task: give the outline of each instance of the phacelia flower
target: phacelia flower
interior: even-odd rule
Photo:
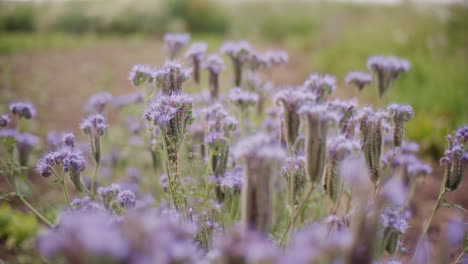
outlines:
[[[281,50],[269,50],[264,53],[264,57],[266,58],[270,65],[276,65],[285,64],[288,60],[288,55],[287,51]]]
[[[114,107],[118,108],[122,108],[122,107],[143,102],[144,98],[143,99],[143,94],[140,92],[132,92],[134,93],[129,93],[121,95],[114,97],[113,101],[112,103]]]
[[[129,73],[128,78],[132,83],[135,86],[139,86],[146,83],[152,83],[154,80],[154,75],[155,69],[154,69],[150,66],[146,65],[138,64],[132,67]]]
[[[465,141],[459,141],[458,138],[465,139],[462,137],[457,137],[455,132],[455,136],[449,135],[447,137],[449,144],[448,148],[446,149],[444,157],[442,157],[441,162],[442,165],[445,165],[446,168],[445,173],[445,186],[447,190],[452,191],[457,189],[463,179],[464,173],[465,168],[468,163],[468,152],[466,149]]]
[[[301,87],[288,87],[281,90],[275,95],[274,101],[281,105],[283,110],[283,116],[281,120],[283,122],[282,126],[284,130],[284,135],[289,152],[293,153],[297,138],[299,134],[300,118],[298,111],[301,106],[306,103],[311,103],[315,101],[316,97],[313,93],[306,90]]]
[[[349,72],[345,77],[344,79],[347,84],[356,86],[359,90],[360,92],[367,85],[371,83],[372,81],[372,75],[368,73],[364,72],[354,71],[353,72]]]
[[[367,58],[367,66],[370,71],[377,77],[378,85],[379,97],[383,96],[384,93],[399,76],[400,74],[408,71],[410,67],[410,63],[405,59],[400,58],[393,56],[375,55]]]
[[[184,67],[184,66],[176,61],[166,61],[164,65],[160,68],[155,71],[153,75],[156,85],[166,95],[174,93],[178,93],[182,91],[182,84],[189,80],[192,69]]]
[[[400,147],[403,141],[404,133],[404,123],[410,121],[414,117],[414,113],[413,109],[410,105],[404,104],[400,105],[392,104],[387,108],[392,118],[393,124],[393,142],[395,147]]]
[[[75,146],[75,137],[73,133],[69,132],[70,133],[65,133],[62,138],[62,140],[65,146],[72,148]]]
[[[233,64],[234,72],[234,85],[240,88],[242,81],[242,69],[245,63],[247,63],[250,55],[252,52],[250,45],[247,41],[226,41],[221,47],[221,52],[227,55],[231,58]]]
[[[120,191],[117,197],[117,200],[119,204],[122,208],[127,208],[134,207],[136,202],[136,197],[134,193],[132,191],[128,190]]]
[[[84,134],[91,135],[98,137],[103,136],[105,130],[108,126],[108,125],[104,116],[100,114],[92,114],[85,118],[80,125],[81,130],[82,129]]]
[[[264,232],[269,232],[272,224],[272,205],[273,179],[275,171],[275,164],[285,159],[286,154],[281,146],[270,139],[266,133],[258,133],[254,135],[244,139],[237,143],[233,150],[233,154],[236,159],[244,163],[244,175],[242,191],[242,221],[244,229],[253,229]]]
[[[219,55],[215,54],[210,54],[207,58],[203,65],[203,68],[209,71],[209,82],[210,96],[213,100],[214,99],[218,98],[219,94],[219,75],[222,70],[224,70],[224,64],[223,60]]]
[[[103,92],[92,95],[90,98],[85,106],[85,109],[89,112],[95,112],[102,113],[107,105],[112,102],[113,98],[113,97],[110,93],[106,92]]]
[[[8,126],[8,125],[11,121],[11,119],[9,115],[7,114],[1,114],[0,117],[0,127],[4,127]]]
[[[306,129],[307,129],[305,146],[306,160],[306,174],[309,179],[311,184],[316,184],[321,182],[324,169],[326,153],[327,134],[329,123],[337,121],[335,113],[328,110],[326,106],[322,105],[304,105],[298,109],[298,114],[303,115]]]
[[[34,106],[31,102],[25,102],[19,101],[21,102],[13,102],[9,104],[9,109],[13,115],[17,115],[20,118],[30,119],[36,115],[36,110]]]
[[[203,42],[196,42],[192,44],[191,45],[185,54],[185,57],[189,58],[192,62],[193,67],[193,71],[194,81],[198,84],[200,81],[200,71],[201,63],[204,58],[207,48],[207,44]]]
[[[258,94],[249,92],[247,91],[243,91],[240,87],[236,87],[230,90],[229,97],[230,101],[240,108],[242,112],[243,111],[247,109],[247,108],[254,105],[258,102],[259,98]]]
[[[323,100],[326,96],[332,93],[336,88],[336,79],[333,75],[326,74],[312,73],[305,82],[304,85],[305,87],[316,94],[317,98],[318,102],[319,101]]]
[[[178,55],[183,47],[184,46],[188,44],[190,40],[190,34],[186,33],[166,33],[163,37],[163,39],[165,43],[165,47],[169,53],[171,59],[175,59]]]

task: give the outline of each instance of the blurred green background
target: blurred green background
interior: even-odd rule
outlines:
[[[356,91],[343,83],[342,79],[350,70],[366,70],[366,57],[376,54],[392,54],[410,59],[412,65],[411,70],[397,81],[387,96],[386,102],[410,103],[416,110],[416,118],[408,124],[407,134],[410,139],[419,141],[426,153],[439,158],[444,147],[444,136],[457,127],[468,122],[468,6],[463,4],[441,5],[404,1],[399,4],[390,5],[305,1],[217,1],[203,0],[142,1],[96,0],[96,1],[28,2],[0,1],[0,89],[2,106],[13,99],[30,99],[48,112],[39,115],[40,120],[51,122],[54,129],[68,129],[75,126],[81,117],[80,108],[89,95],[100,90],[108,90],[115,94],[131,89],[126,77],[130,66],[135,63],[161,64],[163,57],[161,37],[165,32],[184,31],[192,33],[192,39],[203,39],[209,43],[211,51],[216,51],[224,39],[248,39],[256,49],[279,48],[288,49],[291,62],[272,78],[280,84],[299,84],[312,72],[327,72],[337,76],[341,83],[336,95],[344,98],[358,95]],[[368,103],[375,101],[375,87],[369,87],[358,98]],[[55,103],[65,99],[65,104]]]

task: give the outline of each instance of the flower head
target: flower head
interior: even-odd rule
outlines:
[[[94,112],[102,113],[107,105],[112,102],[113,98],[113,97],[110,93],[106,92],[102,92],[93,95],[90,97],[85,107],[85,109],[89,112],[91,112],[96,111]]]
[[[327,95],[332,93],[336,88],[336,79],[333,75],[326,74],[312,73],[305,82],[304,85],[306,88],[313,92],[317,95],[317,100],[323,100],[323,98]]]
[[[9,104],[9,109],[13,115],[17,115],[20,118],[30,119],[36,115],[36,110],[34,106],[31,102],[19,101],[17,102],[13,102]]]
[[[1,114],[0,117],[0,127],[4,127],[8,126],[8,125],[11,121],[11,119],[9,115],[7,114]]]
[[[372,82],[372,75],[368,73],[364,72],[354,71],[353,72],[349,72],[345,77],[344,79],[347,84],[354,85],[361,91],[364,87]]]
[[[190,40],[190,34],[186,33],[166,33],[163,37],[163,39],[165,43],[165,47],[168,51],[170,55],[171,59],[174,59],[180,52],[183,46],[187,45]]]
[[[384,93],[390,86],[399,76],[400,74],[408,71],[410,67],[410,63],[405,59],[399,58],[395,56],[374,55],[368,58],[367,62],[367,66],[370,71],[377,77],[378,83],[378,88],[379,94],[381,97]]]
[[[85,118],[80,125],[80,128],[83,130],[84,134],[92,134],[96,136],[103,136],[105,130],[108,126],[108,125],[105,118],[102,114],[92,114]]]

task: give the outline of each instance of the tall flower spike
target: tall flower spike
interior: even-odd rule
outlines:
[[[242,81],[242,69],[244,65],[248,60],[252,50],[249,43],[246,41],[226,41],[221,48],[221,52],[227,55],[231,58],[233,64],[234,72],[234,85],[240,88]]]
[[[448,135],[449,146],[441,160],[441,164],[445,165],[445,177],[446,181],[445,184],[445,188],[449,191],[453,191],[457,189],[463,179],[464,173],[465,168],[468,163],[468,154],[466,142],[460,137],[455,137],[460,134],[468,129],[468,125],[454,132],[455,136]],[[462,139],[463,141],[458,140]]]
[[[356,86],[359,90],[360,91],[362,91],[364,87],[372,82],[372,75],[368,73],[364,72],[354,71],[353,72],[349,72],[345,77],[344,79],[347,84]]]
[[[192,63],[193,67],[193,72],[194,80],[198,85],[200,81],[200,71],[201,63],[204,58],[207,48],[207,44],[203,42],[196,42],[192,44],[191,44],[189,48],[185,53],[185,57],[190,59]]]
[[[367,66],[370,71],[377,77],[378,85],[378,89],[379,95],[381,98],[394,81],[398,78],[400,74],[408,71],[410,67],[410,64],[408,60],[400,58],[393,56],[375,55],[368,58],[367,62]]]
[[[165,43],[165,47],[169,53],[170,57],[172,60],[176,58],[179,54],[183,47],[183,46],[187,45],[190,40],[190,34],[186,33],[166,33],[163,37],[163,39]]]
[[[342,181],[338,172],[339,166],[342,161],[352,153],[357,151],[360,147],[359,142],[347,138],[343,136],[339,136],[339,137],[332,139],[329,144],[329,148],[327,160],[323,186],[325,193],[329,196],[332,201],[336,202],[338,198],[342,188]]]
[[[271,231],[272,221],[272,203],[273,181],[275,174],[275,165],[286,157],[286,154],[279,144],[272,142],[268,135],[263,133],[258,133],[254,135],[244,139],[237,143],[233,150],[233,154],[236,159],[244,163],[244,174],[242,190],[242,221],[244,230],[253,229],[267,233]]]
[[[336,79],[333,75],[326,74],[312,73],[305,82],[304,85],[306,88],[315,93],[317,97],[317,101],[322,101],[325,97],[333,92],[336,88]]]
[[[307,131],[306,136],[305,150],[306,156],[306,174],[311,184],[315,185],[320,183],[322,178],[325,162],[327,137],[327,133],[329,122],[333,121],[337,121],[336,117],[333,112],[328,111],[326,106],[322,105],[305,105],[298,109],[299,114],[304,116]]]
[[[164,66],[154,72],[154,77],[157,87],[162,90],[163,93],[167,95],[174,93],[178,93],[182,91],[182,84],[189,80],[192,69],[190,68],[182,67],[184,66],[176,61],[166,61]]]
[[[363,109],[361,114],[360,121],[360,127],[361,135],[362,147],[365,157],[366,163],[369,169],[371,178],[374,184],[376,184],[383,179],[381,179],[382,173],[380,161],[382,151],[383,137],[382,135],[383,131],[383,117],[378,113],[373,113],[371,109]]]
[[[282,174],[287,182],[289,193],[288,191],[288,196],[289,204],[297,204],[302,196],[306,185],[307,179],[305,172],[305,156],[293,156],[295,157],[290,157],[285,160],[285,164],[282,167]]]
[[[405,104],[399,105],[393,104],[387,107],[387,111],[388,110],[392,118],[393,124],[393,142],[395,147],[399,147],[402,145],[404,134],[404,123],[410,121],[414,117],[414,113],[413,108],[409,105]]]
[[[300,107],[305,103],[311,103],[315,101],[315,95],[311,92],[309,92],[301,87],[288,87],[280,91],[275,95],[275,99],[274,101],[281,105],[283,109],[283,116],[282,120],[287,147],[290,154],[295,153],[295,149],[296,142],[299,132],[300,121],[300,117],[297,112]]]
[[[13,115],[17,115],[20,118],[30,119],[36,115],[36,110],[34,106],[31,102],[25,102],[19,101],[21,102],[13,102],[9,104],[9,109]]]
[[[210,54],[207,58],[203,65],[203,68],[207,69],[209,72],[209,81],[210,95],[212,99],[214,99],[218,98],[219,92],[219,76],[220,72],[224,69],[224,64],[223,60],[219,55],[215,54]]]
[[[218,181],[226,172],[229,154],[229,142],[231,132],[235,130],[237,126],[237,120],[226,112],[221,104],[216,104],[205,109],[205,119],[207,126],[207,133],[204,140],[209,154],[209,165],[214,176]],[[224,195],[221,190],[220,186],[216,186],[215,192],[219,201],[222,201]]]

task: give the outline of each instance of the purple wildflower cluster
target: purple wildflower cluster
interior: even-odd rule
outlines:
[[[265,78],[270,72],[267,68],[289,62],[288,54],[281,50],[255,51],[247,41],[225,42],[219,51],[233,62],[234,88],[222,86],[220,73],[225,69],[223,58],[216,54],[207,55],[207,44],[203,42],[190,43],[190,34],[165,34],[164,41],[171,57],[158,67],[135,64],[129,75],[130,82],[143,90],[114,97],[108,92],[92,94],[84,108],[91,113],[79,125],[90,148],[71,132],[48,132],[46,150],[36,164],[36,173],[53,179],[63,190],[66,202],[64,211],[49,213],[60,217],[51,221],[28,203],[15,182],[17,197],[44,223],[52,227],[38,236],[37,249],[49,261],[55,263],[121,263],[140,264],[243,263],[248,264],[271,263],[392,263],[409,256],[407,234],[414,207],[413,201],[425,177],[433,172],[430,164],[419,158],[419,144],[405,140],[405,125],[413,119],[415,112],[409,104],[393,104],[382,106],[359,105],[356,99],[330,99],[340,84],[331,74],[312,73],[298,85],[283,85]],[[445,169],[444,181],[431,217],[424,225],[413,258],[419,261],[427,255],[420,253],[428,248],[427,235],[433,217],[441,206],[455,206],[446,200],[445,193],[460,188],[468,157],[468,127],[464,126],[448,136],[448,146],[441,162]],[[3,173],[3,155],[27,167],[27,159],[35,156],[33,149],[41,146],[39,138],[24,130],[23,122],[36,114],[32,103],[16,102],[10,104],[11,115],[0,115],[0,139],[9,149],[1,152]],[[352,71],[346,75],[345,82],[362,90],[375,77],[381,97],[402,72],[409,71],[409,62],[404,59],[377,55],[368,59],[369,73]],[[446,261],[463,239],[463,224],[460,219],[452,218],[443,225],[440,251]],[[67,187],[68,179],[76,188],[72,201]],[[104,112],[108,113],[113,124],[111,133],[105,133],[109,126]],[[203,73],[209,77],[207,87],[201,84]],[[173,60],[182,53],[184,46],[188,47],[180,61]]]
[[[20,101],[22,102],[13,102],[9,104],[9,109],[12,114],[19,117],[20,118],[30,119],[36,115],[36,110],[34,105],[30,102],[24,102]]]
[[[408,60],[400,58],[393,56],[375,55],[368,58],[367,62],[367,66],[370,71],[376,76],[378,83],[378,87],[379,95],[382,96],[395,80],[399,77],[401,73],[405,73],[409,70],[411,65]]]
[[[169,53],[171,59],[175,59],[179,54],[182,48],[189,43],[190,39],[190,34],[186,33],[166,33],[163,38],[166,46],[165,46],[167,50]]]

